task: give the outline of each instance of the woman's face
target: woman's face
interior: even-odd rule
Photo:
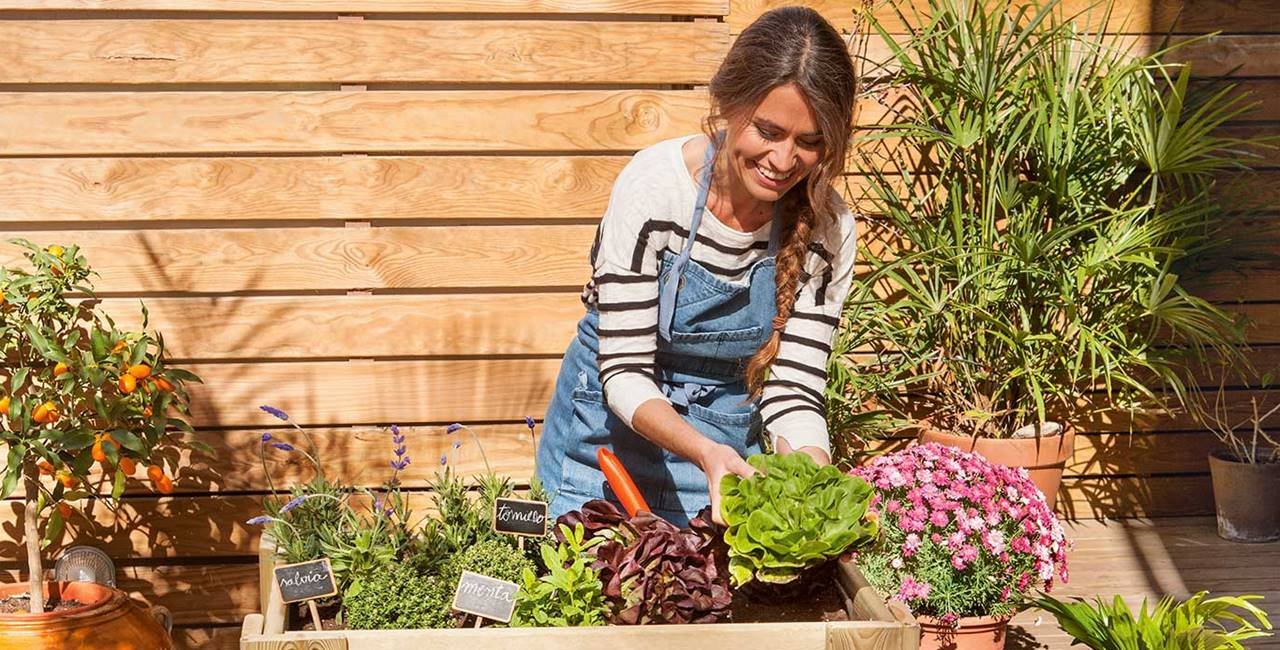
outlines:
[[[732,173],[750,195],[759,201],[773,202],[805,178],[822,158],[823,142],[814,113],[799,87],[792,82],[770,90],[752,113],[730,122],[727,149]]]

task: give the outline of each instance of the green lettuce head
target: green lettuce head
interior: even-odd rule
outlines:
[[[733,585],[739,587],[753,580],[775,584],[792,582],[806,569],[820,565],[851,548],[873,541],[878,531],[878,518],[868,512],[874,491],[864,480],[844,473],[833,466],[820,467],[804,452],[784,455],[757,454],[747,461],[761,472],[750,479],[728,474],[721,481],[721,514],[728,527],[724,537],[729,549],[729,570]]]

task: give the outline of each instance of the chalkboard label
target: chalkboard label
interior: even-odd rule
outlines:
[[[274,577],[279,586],[283,601],[289,603],[322,598],[338,594],[330,563],[326,557],[317,560],[274,567]]]
[[[459,580],[452,605],[453,609],[508,624],[514,611],[516,594],[519,589],[519,585],[464,570]]]
[[[499,498],[495,500],[493,516],[493,528],[494,532],[525,536],[538,537],[546,536],[548,521],[546,502]]]

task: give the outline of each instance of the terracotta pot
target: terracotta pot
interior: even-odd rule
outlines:
[[[1074,447],[1074,432],[1067,426],[1064,434],[1037,438],[978,438],[930,430],[926,430],[920,434],[920,443],[934,442],[947,446],[978,453],[994,464],[1027,469],[1032,480],[1044,496],[1051,510],[1055,508],[1057,495],[1066,460],[1071,457]]]
[[[1009,618],[971,617],[961,618],[954,628],[935,618],[922,616],[917,616],[921,629],[921,642],[918,650],[1000,650],[1004,648]]]
[[[60,601],[75,600],[85,604],[80,607],[35,615],[29,613],[0,614],[0,650],[60,650],[72,648],[92,648],[99,650],[172,650],[174,646],[168,634],[155,617],[123,592],[103,585],[85,582],[58,582],[46,581],[45,585],[46,599],[53,593]],[[28,593],[27,583],[0,584],[0,598]]]
[[[1230,541],[1258,543],[1280,540],[1280,463],[1240,463],[1226,450],[1209,453],[1209,460],[1219,536]]]

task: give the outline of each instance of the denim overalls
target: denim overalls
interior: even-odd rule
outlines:
[[[679,414],[696,429],[715,442],[727,444],[744,457],[761,451],[761,422],[755,400],[749,401],[743,379],[746,363],[770,337],[776,309],[775,260],[779,234],[779,220],[775,205],[767,256],[751,266],[744,284],[722,281],[689,257],[706,203],[714,157],[714,140],[707,152],[689,236],[679,256],[662,250],[659,289],[657,374],[659,385]],[[682,526],[709,502],[706,477],[697,465],[657,446],[630,429],[605,403],[598,375],[598,312],[593,305],[579,322],[577,335],[566,351],[553,396],[546,413],[543,434],[537,452],[537,473],[551,498],[550,515],[555,518],[596,498],[613,498],[596,460],[597,447],[609,446],[627,468],[654,513]]]

